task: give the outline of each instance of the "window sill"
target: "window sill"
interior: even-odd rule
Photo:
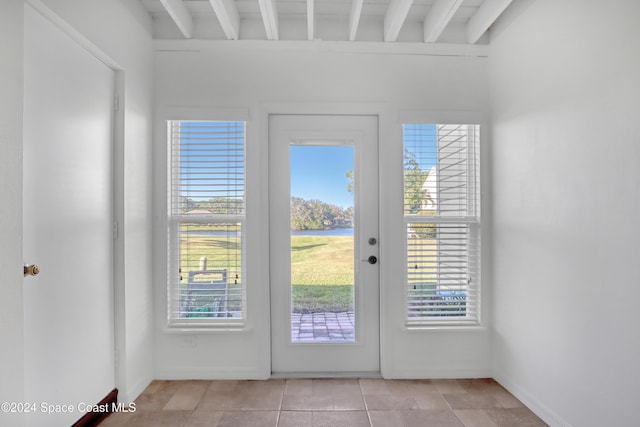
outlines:
[[[445,324],[442,323],[438,324],[405,324],[403,329],[408,332],[433,332],[456,333],[454,332],[470,333],[487,332],[488,327],[477,324]]]
[[[235,322],[214,323],[212,322],[202,323],[176,323],[165,325],[164,332],[169,334],[192,333],[215,333],[238,332],[245,332],[251,329],[247,327],[245,320]]]

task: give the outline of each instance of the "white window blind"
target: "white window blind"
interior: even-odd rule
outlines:
[[[412,325],[443,323],[477,323],[479,319],[480,282],[479,265],[480,256],[479,173],[478,157],[479,141],[479,126],[464,124],[404,124],[403,129],[404,153],[404,213],[406,232],[406,248],[407,324]]]
[[[169,160],[169,249],[168,320],[170,325],[191,326],[241,323],[244,317],[245,293],[244,280],[245,181],[245,122],[213,121],[168,121],[170,155]]]

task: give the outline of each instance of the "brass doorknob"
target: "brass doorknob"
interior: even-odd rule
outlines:
[[[35,264],[33,265],[24,265],[24,276],[33,276],[37,275],[40,271],[40,269],[37,264],[36,266]]]

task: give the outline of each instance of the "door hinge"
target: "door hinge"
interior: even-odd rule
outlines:
[[[114,222],[113,225],[113,238],[115,241],[118,237],[119,231],[118,222]]]
[[[114,96],[114,110],[115,112],[119,111],[120,98],[118,93],[115,93]]]

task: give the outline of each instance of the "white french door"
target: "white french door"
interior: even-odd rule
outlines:
[[[272,365],[273,374],[303,374],[376,373],[380,371],[379,326],[378,167],[378,121],[376,116],[324,115],[271,115],[269,121],[270,255]]]

